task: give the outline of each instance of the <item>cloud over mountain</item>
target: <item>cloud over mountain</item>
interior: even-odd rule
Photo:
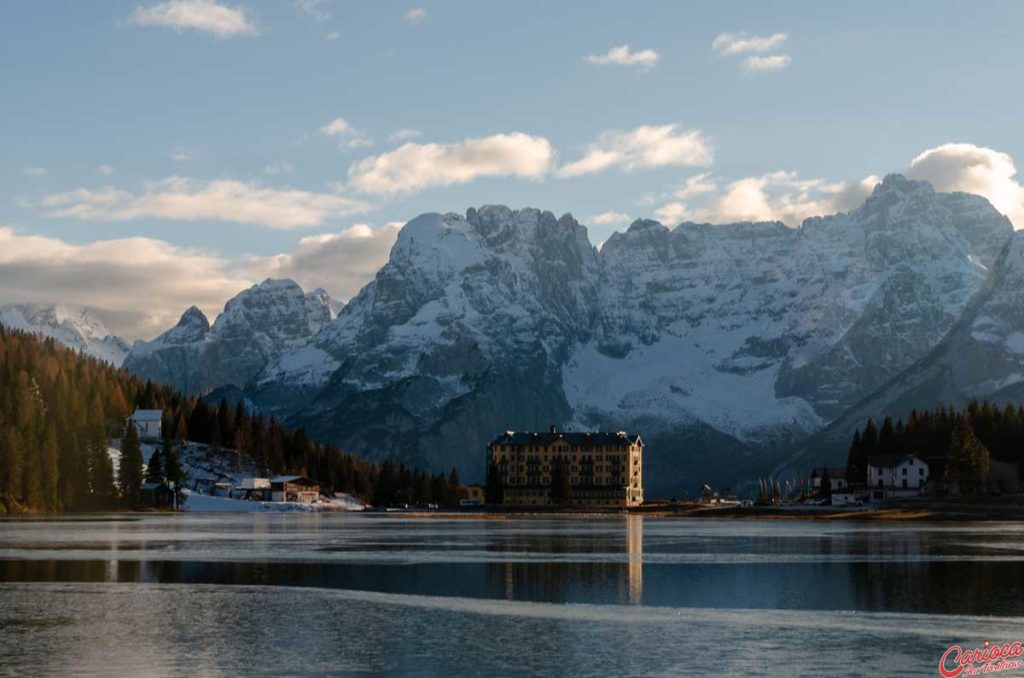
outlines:
[[[365,211],[368,206],[362,201],[332,193],[317,193],[291,188],[278,189],[265,187],[257,183],[226,179],[200,182],[180,177],[171,178],[146,184],[142,192],[136,193],[111,187],[94,190],[82,188],[67,192],[48,195],[41,202],[48,216],[108,221],[125,221],[147,218],[190,221],[211,220],[260,225],[276,229],[285,229],[318,226],[337,218]]]
[[[514,177],[526,179],[540,179],[550,170],[554,155],[553,147],[547,139],[520,132],[513,132],[449,143],[406,143],[392,151],[368,157],[351,165],[348,171],[348,180],[351,187],[366,194],[391,194],[416,192],[431,187],[465,183],[482,177]]]

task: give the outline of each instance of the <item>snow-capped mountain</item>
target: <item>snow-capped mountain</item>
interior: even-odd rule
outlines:
[[[128,343],[112,334],[91,309],[63,304],[13,304],[0,307],[0,324],[9,328],[36,333],[52,338],[70,348],[118,366],[122,364],[129,350]]]
[[[638,221],[596,251],[578,221],[537,210],[488,206],[459,215],[424,214],[405,225],[382,271],[306,346],[282,353],[247,387],[247,396],[263,408],[372,458],[392,456],[440,470],[456,464],[467,478],[483,479],[485,443],[499,431],[547,426],[632,429],[646,435],[649,478],[665,486],[681,478],[724,476],[738,460],[797,442],[822,428],[895,375],[929,354],[955,326],[996,273],[1001,253],[1013,234],[1011,224],[980,196],[936,193],[928,184],[892,175],[854,212],[808,220],[798,229],[778,223],[682,224],[670,229],[651,221]]]
[[[974,399],[988,399],[1001,406],[1005,402],[1024,402],[1024,231],[1014,234],[986,282],[956,324],[929,354],[894,377],[832,422],[820,432],[795,446],[792,455],[783,463],[783,467],[800,468],[809,458],[817,462],[844,459],[854,429],[862,427],[869,416],[877,418],[883,413],[905,418],[912,410],[945,406],[962,407]]]
[[[139,376],[169,384],[186,393],[205,393],[215,388],[231,384],[242,386],[265,365],[285,351],[301,347],[334,318],[329,297],[321,288],[307,294],[294,281],[269,279],[240,293],[229,301],[212,326],[201,311],[193,306],[183,314],[178,324],[152,341],[136,343],[124,362],[124,366]]]

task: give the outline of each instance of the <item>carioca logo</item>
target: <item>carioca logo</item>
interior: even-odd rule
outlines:
[[[962,675],[969,676],[1024,667],[1024,661],[1006,661],[1024,655],[1024,646],[1020,641],[995,645],[985,642],[984,647],[964,650],[960,645],[954,645],[948,648],[941,657],[938,668],[940,675],[944,678],[957,678]],[[974,666],[981,663],[987,666]]]

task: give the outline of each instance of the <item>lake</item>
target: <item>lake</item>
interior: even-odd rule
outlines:
[[[155,514],[0,520],[0,672],[19,674],[191,674],[256,673],[362,675],[556,675],[831,674],[936,675],[939,658],[948,646],[1024,640],[1024,524],[682,519],[638,516],[485,518],[314,513],[310,514]]]

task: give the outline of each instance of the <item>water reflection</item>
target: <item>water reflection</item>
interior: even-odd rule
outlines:
[[[1023,525],[909,526],[686,521],[635,516],[575,519],[423,520],[314,516],[299,518],[172,516],[117,522],[80,523],[0,521],[0,582],[90,582],[288,586],[517,601],[726,608],[922,611],[946,614],[1023,614],[1024,584]]]

